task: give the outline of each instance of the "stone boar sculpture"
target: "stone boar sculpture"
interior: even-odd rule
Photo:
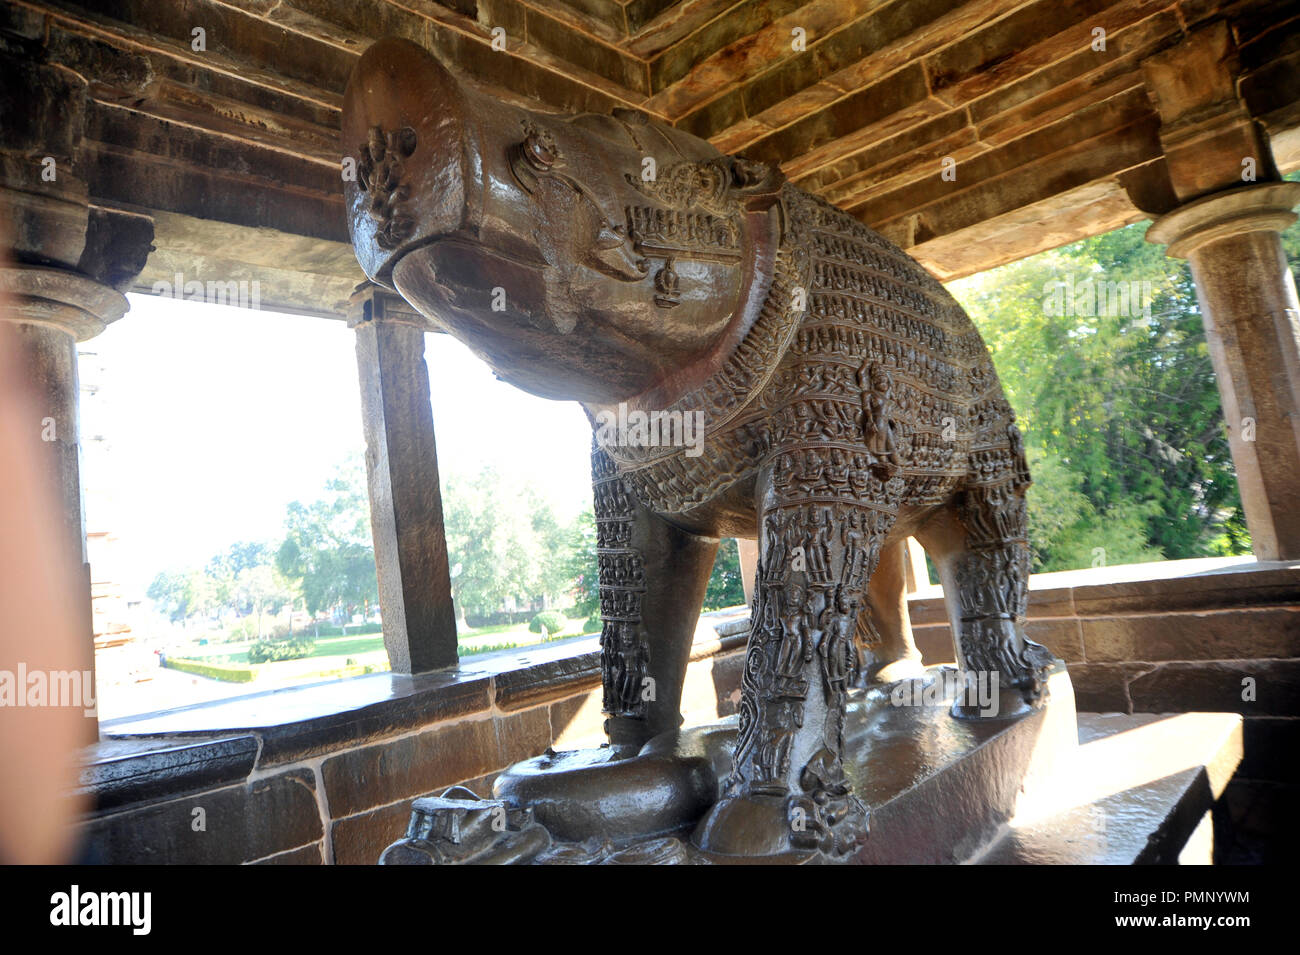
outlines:
[[[701,604],[720,537],[757,538],[759,554],[732,772],[696,833],[697,844],[722,854],[762,854],[810,848],[841,856],[861,840],[867,822],[841,762],[846,693],[865,676],[888,681],[920,672],[903,598],[904,539],[918,537],[939,569],[962,671],[997,675],[1004,716],[1040,705],[1052,655],[1023,635],[1029,562],[1024,494],[1030,480],[1018,431],[984,344],[968,317],[941,285],[898,248],[830,204],[787,184],[777,168],[721,154],[709,144],[632,110],[558,117],[479,94],[411,42],[388,39],[374,44],[359,61],[344,98],[343,142],[358,171],[345,196],[355,253],[370,279],[391,288],[487,362],[499,378],[540,396],[580,401],[594,424],[593,478],[599,549],[606,726],[614,756],[632,755],[654,735],[678,729],[682,681]]]

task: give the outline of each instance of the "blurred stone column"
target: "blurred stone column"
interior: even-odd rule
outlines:
[[[51,482],[56,486],[62,507],[63,525],[58,529],[70,551],[86,567],[85,531],[80,474],[79,386],[77,343],[93,337],[126,312],[128,305],[122,293],[72,271],[20,265],[0,267],[0,290],[8,298],[4,317],[13,323],[41,418],[32,422],[33,435],[39,436]],[[87,582],[87,615],[89,611],[89,586]]]
[[[94,670],[94,634],[90,567],[87,559],[80,458],[78,342],[91,337],[125,313],[128,306],[123,294],[82,274],[70,270],[3,263],[0,270],[0,321],[11,330],[26,388],[30,396],[29,446],[38,460],[46,483],[54,489],[60,519],[48,532],[61,539],[61,546],[76,574],[74,602],[64,609],[75,619],[74,628],[85,642],[74,651],[78,670]],[[98,721],[93,711],[83,712],[86,725],[83,741],[98,737]]]
[[[372,530],[385,644],[393,672],[411,674],[452,666],[458,662],[456,625],[451,591],[427,365],[424,359],[424,336],[429,324],[399,297],[371,283],[364,283],[352,296],[349,323],[356,331]]]
[[[910,594],[930,586],[929,572],[924,549],[914,537],[910,537],[905,540],[904,545],[907,551],[907,556],[905,561],[906,577],[905,589]]]
[[[754,583],[758,560],[758,541],[751,539],[737,538],[739,564],[746,604],[752,607]]]
[[[1300,183],[1273,182],[1241,185],[1191,202],[1159,218],[1146,233],[1150,241],[1166,244],[1168,255],[1189,259],[1218,383],[1243,505],[1256,557],[1261,560],[1300,559],[1300,310],[1295,283],[1280,241],[1280,233],[1298,218],[1291,208],[1300,203]]]

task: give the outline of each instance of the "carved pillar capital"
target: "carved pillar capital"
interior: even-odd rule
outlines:
[[[355,329],[368,323],[383,323],[389,325],[407,325],[418,329],[423,332],[436,332],[442,330],[414,308],[395,292],[371,281],[365,281],[356,286],[349,299],[347,318],[348,327]]]
[[[1239,82],[1242,71],[1240,56],[1230,26],[1221,19],[1187,33],[1179,42],[1141,61],[1144,85],[1161,121],[1159,135],[1169,181],[1177,198],[1183,202],[1216,192],[1232,184],[1279,178],[1267,133],[1240,95]]]
[[[1200,247],[1219,240],[1247,233],[1263,231],[1280,233],[1296,221],[1297,215],[1292,209],[1300,203],[1300,182],[1265,182],[1234,187],[1187,203],[1160,217],[1149,227],[1146,237],[1148,241],[1166,245],[1166,253],[1172,257],[1188,258]]]
[[[122,317],[129,307],[123,293],[72,270],[22,265],[0,267],[0,293],[8,296],[8,307],[1,317],[17,322],[54,328],[67,333],[79,342],[97,336],[109,324]]]

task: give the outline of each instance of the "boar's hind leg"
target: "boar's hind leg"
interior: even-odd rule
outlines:
[[[1008,716],[1043,703],[1046,672],[1055,661],[1050,651],[1024,636],[1030,554],[1027,538],[1024,486],[1007,481],[991,485],[970,485],[955,498],[954,505],[939,512],[918,534],[927,551],[936,557],[954,638],[956,656],[966,687],[972,688],[967,703],[979,687],[995,686],[999,700],[993,708],[960,704],[953,709],[957,716]]]
[[[914,642],[908,611],[905,582],[907,547],[905,538],[882,547],[878,564],[868,583],[866,606],[857,621],[856,643],[864,652],[864,677],[870,681],[884,683],[920,676],[923,672],[922,657]]]
[[[649,738],[681,726],[680,704],[684,679],[699,613],[719,543],[718,539],[691,534],[668,523],[643,505],[627,481],[620,477],[603,451],[593,451],[593,490],[598,542],[598,566],[602,622],[601,657],[605,730],[619,755],[634,755]]]

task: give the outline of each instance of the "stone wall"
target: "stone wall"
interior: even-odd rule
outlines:
[[[485,673],[464,667],[455,677],[405,678],[382,674],[346,683],[271,694],[205,706],[105,725],[105,733],[117,734],[99,745],[82,778],[100,806],[84,823],[85,861],[114,864],[159,863],[374,864],[385,847],[405,833],[412,800],[459,783],[487,796],[496,773],[517,761],[556,749],[603,743],[598,652],[588,651],[516,669]],[[705,722],[733,714],[738,700],[745,635],[742,616],[726,635],[695,645],[681,705],[688,722]],[[315,715],[316,698],[332,689],[339,702],[380,685],[380,700],[342,714]],[[252,724],[235,716],[261,712],[264,725],[225,732],[186,732],[200,721]],[[297,720],[295,710],[313,714]]]
[[[486,795],[501,768],[547,749],[599,744],[603,739],[598,651],[591,647],[558,647],[518,657],[463,666],[458,674],[408,678],[379,675],[110,723],[84,777],[100,808],[84,822],[87,861],[114,863],[309,863],[372,864],[385,847],[404,833],[412,799],[458,783]],[[1300,564],[1193,560],[1032,577],[1028,633],[1068,662],[1080,712],[1157,713],[1228,711],[1245,716],[1245,759],[1216,816],[1217,825],[1272,832],[1300,784],[1291,756],[1300,746]],[[688,722],[703,722],[735,713],[746,635],[744,614],[735,614],[695,644],[682,707]],[[917,642],[929,664],[952,661],[951,643],[940,591],[932,587],[912,597],[910,607]],[[239,727],[225,731],[201,730],[203,725]]]
[[[1067,662],[1080,712],[1129,713],[1233,712],[1243,715],[1244,759],[1216,812],[1216,843],[1247,847],[1223,862],[1280,861],[1290,849],[1277,834],[1296,830],[1291,820],[1300,790],[1300,774],[1293,755],[1300,751],[1300,564],[1233,559],[1180,561],[1032,576],[1027,633]],[[938,588],[930,588],[911,598],[910,607],[916,640],[927,664],[953,661],[950,633]]]

